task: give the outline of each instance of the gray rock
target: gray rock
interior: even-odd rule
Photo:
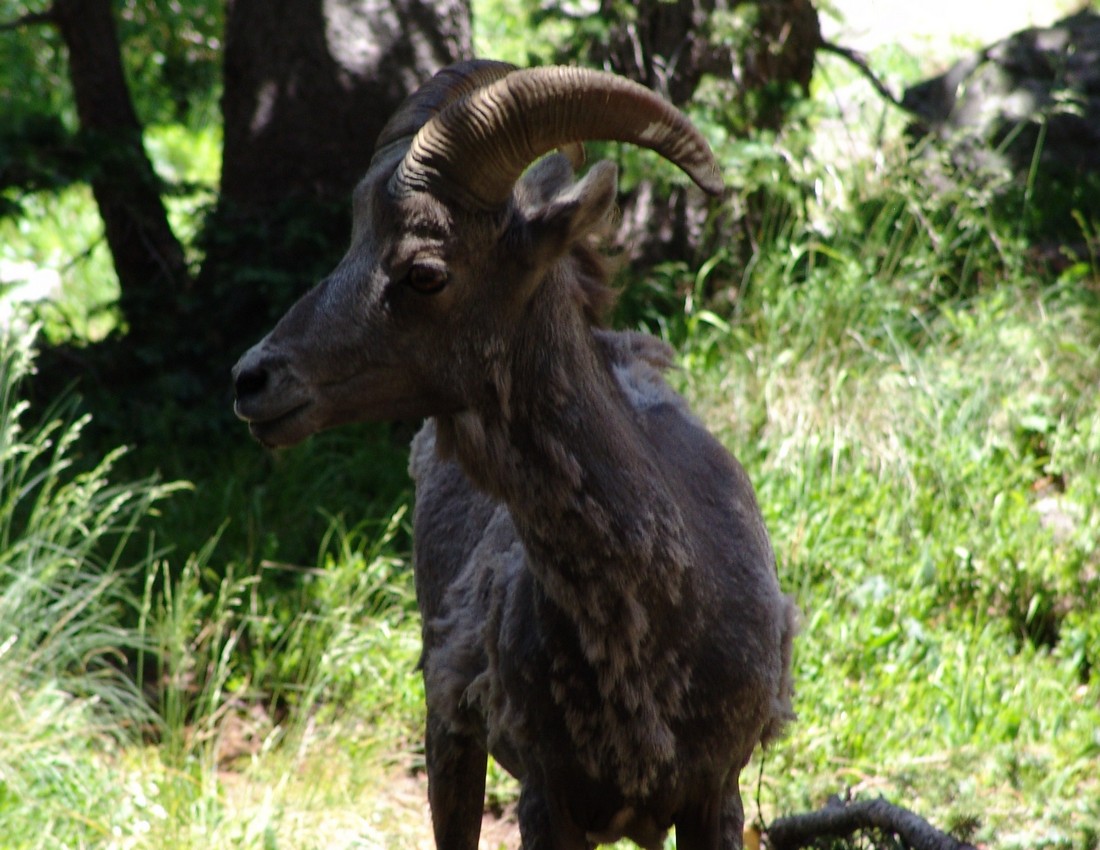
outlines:
[[[983,163],[1005,163],[1017,173],[1027,175],[1036,163],[1050,165],[1067,175],[1100,174],[1100,15],[1084,10],[1045,28],[1028,28],[960,60],[944,74],[907,89],[901,103],[917,117],[910,129],[917,136],[935,133]]]

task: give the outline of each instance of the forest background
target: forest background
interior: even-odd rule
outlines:
[[[900,4],[591,2],[282,3],[259,0],[64,0],[34,6],[0,0],[0,710],[0,834],[11,848],[98,847],[429,848],[421,768],[418,629],[409,568],[409,483],[403,466],[412,425],[347,427],[276,455],[264,453],[231,416],[228,367],[344,250],[350,190],[370,156],[370,141],[401,98],[443,63],[473,53],[528,64],[570,60],[614,69],[645,81],[687,109],[714,145],[731,189],[720,207],[705,208],[653,155],[608,144],[589,149],[623,165],[623,250],[630,258],[616,323],[661,334],[680,352],[676,384],[751,472],[776,546],[781,581],[806,613],[796,657],[799,723],[750,769],[748,817],[760,825],[838,794],[889,799],[984,847],[1100,847],[1100,227],[1095,182],[1066,187],[1036,163],[1022,178],[1005,163],[963,168],[947,146],[906,134],[910,116],[881,97],[852,62],[825,48],[819,32],[866,49],[870,68],[897,92],[988,39],[1008,35],[1012,22],[950,10],[959,28],[951,39],[915,39],[895,23]],[[515,846],[512,781],[492,767],[484,847]],[[861,43],[859,16],[894,21],[894,38]],[[1033,12],[1044,23],[1076,8],[1050,3]],[[701,49],[670,62],[688,32]]]

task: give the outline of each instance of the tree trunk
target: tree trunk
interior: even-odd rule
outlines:
[[[812,74],[816,51],[822,40],[817,12],[809,0],[640,0],[631,4],[637,11],[623,15],[622,0],[599,0],[602,19],[614,22],[606,42],[595,42],[589,47],[594,61],[657,90],[679,107],[688,102],[705,74],[735,82],[734,96],[766,88],[785,89],[793,84],[807,91]],[[776,103],[770,108],[757,110],[751,117],[754,126],[776,128],[782,124],[783,113]]]
[[[353,186],[366,170],[378,132],[403,99],[439,68],[470,54],[469,8],[467,0],[426,3],[421,0],[232,0],[228,12],[225,51],[223,112],[225,127],[221,191],[224,199],[238,206],[260,208],[295,198],[347,200]]]
[[[160,195],[159,182],[142,144],[142,128],[137,119],[123,72],[118,38],[109,0],[56,0],[49,14],[68,48],[70,77],[80,125],[91,160],[98,163],[89,177],[120,284],[120,309],[134,336],[157,335],[159,319],[178,310],[178,299],[190,284],[182,247],[172,231]]]
[[[613,22],[605,38],[591,42],[587,48],[593,61],[659,91],[679,107],[691,99],[705,74],[734,82],[733,95],[740,98],[747,92],[775,88],[779,101],[784,90],[793,85],[807,91],[813,74],[814,58],[822,42],[821,25],[811,0],[638,0],[629,12],[623,8],[623,0],[598,0],[601,20]],[[781,102],[768,102],[753,107],[748,117],[752,126],[776,129],[783,123]]]

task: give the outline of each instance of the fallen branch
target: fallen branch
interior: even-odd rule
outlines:
[[[973,845],[960,841],[938,830],[917,814],[881,799],[847,802],[832,796],[825,807],[815,812],[778,818],[766,829],[767,843],[771,850],[799,850],[825,838],[846,838],[860,831],[873,830],[897,836],[912,850],[975,850]]]

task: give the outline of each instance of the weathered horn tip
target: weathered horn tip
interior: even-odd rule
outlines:
[[[718,197],[724,194],[725,186],[724,180],[721,172],[717,164],[712,162],[698,173],[691,173],[690,175],[695,183],[707,194],[714,197]]]

